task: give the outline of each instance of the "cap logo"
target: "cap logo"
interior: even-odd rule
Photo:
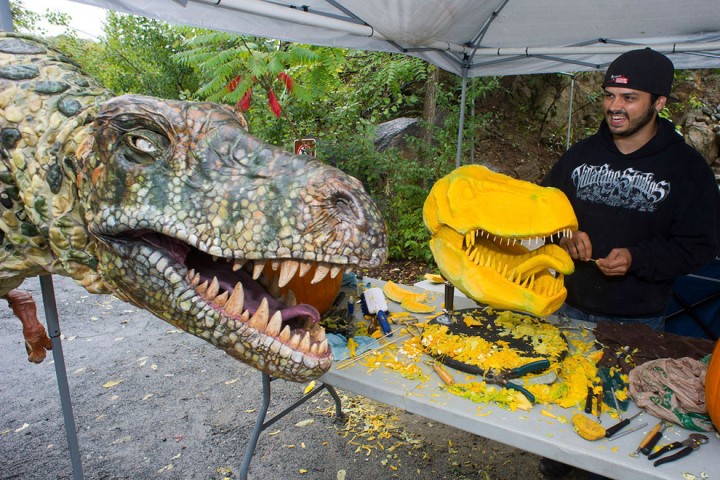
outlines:
[[[611,83],[620,84],[628,84],[629,80],[625,77],[621,75],[611,75],[610,81]]]

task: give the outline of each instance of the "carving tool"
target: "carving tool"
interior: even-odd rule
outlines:
[[[585,406],[584,408],[584,412],[589,414],[592,413],[592,403],[594,398],[594,394],[593,387],[588,385],[587,390],[587,394]]]
[[[454,385],[455,381],[451,374],[440,364],[436,362],[425,362],[431,366],[433,370],[444,383],[448,385]]]
[[[646,455],[650,454],[650,453],[657,443],[662,436],[663,432],[667,426],[667,423],[662,419],[648,434],[638,447],[638,451],[637,449],[634,456],[637,456],[639,450],[642,454]]]
[[[682,448],[680,451],[672,455],[658,459],[652,464],[656,467],[662,464],[674,461],[690,454],[701,445],[708,442],[709,440],[707,436],[700,434],[690,434],[686,440],[679,442],[677,441],[665,446],[656,452],[655,452],[647,456],[650,461],[670,451]]]
[[[606,437],[609,438],[613,437],[615,434],[627,426],[630,422],[633,419],[639,415],[644,411],[640,410],[632,416],[620,421],[620,422],[606,429]]]
[[[529,373],[542,371],[548,369],[550,364],[547,358],[529,363],[517,368],[507,370],[501,370],[497,372],[491,371],[486,371],[483,375],[486,382],[499,385],[505,388],[513,389],[522,393],[531,403],[535,403],[535,398],[533,394],[521,386],[515,383],[508,381],[514,378],[520,377]]]
[[[628,429],[622,432],[615,435],[611,438],[610,437],[609,441],[613,441],[627,435],[637,431],[647,426],[648,425],[647,421],[642,423],[634,427]]]
[[[392,330],[388,321],[387,312],[389,309],[382,288],[374,287],[363,291],[361,295],[361,306],[364,315],[375,315],[383,333],[387,336],[392,336]]]
[[[604,389],[601,388],[601,392],[598,393],[596,397],[597,409],[596,414],[598,423],[602,424],[601,418],[602,406],[604,394]]]

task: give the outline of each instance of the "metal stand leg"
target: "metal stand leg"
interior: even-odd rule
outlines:
[[[248,442],[247,447],[241,468],[239,474],[239,480],[246,480],[249,467],[251,461],[261,432],[313,397],[324,389],[328,391],[335,402],[337,418],[343,418],[344,415],[341,408],[341,401],[337,393],[333,387],[324,383],[320,386],[315,388],[303,397],[269,420],[265,422],[266,415],[269,408],[271,393],[271,387],[270,382],[275,380],[265,373],[262,373],[263,398],[261,407],[257,417],[255,426]]]
[[[44,307],[45,315],[48,328],[48,333],[51,340],[53,357],[55,365],[56,374],[69,449],[74,479],[79,480],[84,479],[78,444],[77,433],[73,413],[60,335],[59,323],[52,279],[51,275],[43,275],[39,277]]]

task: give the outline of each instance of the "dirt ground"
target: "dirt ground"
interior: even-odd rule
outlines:
[[[63,338],[62,342],[76,424],[84,476],[89,479],[237,479],[261,400],[261,373],[233,359],[208,344],[169,325],[146,312],[109,296],[91,295],[67,278],[53,277]],[[347,420],[336,420],[332,400],[325,391],[262,432],[247,478],[269,480],[312,479],[320,480],[387,479],[540,479],[536,456],[339,390]],[[0,309],[0,479],[44,480],[73,478],[52,356],[39,366],[26,362],[20,324],[7,306]],[[278,380],[272,383],[273,396],[269,415],[279,412],[303,395],[306,385]],[[22,286],[36,298],[44,321],[39,281],[31,278]],[[575,480],[586,477],[576,472],[566,479]]]

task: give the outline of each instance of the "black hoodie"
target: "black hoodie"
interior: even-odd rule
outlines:
[[[643,317],[663,315],[671,297],[671,284],[677,277],[691,273],[714,259],[718,253],[720,197],[714,175],[703,157],[676,132],[672,123],[658,117],[658,132],[648,143],[628,156],[618,150],[604,120],[597,133],[577,143],[562,156],[542,184],[557,187],[566,193],[578,217],[579,229],[590,236],[593,258],[604,258],[614,248],[628,248],[632,256],[632,262],[628,275],[607,277],[591,262],[576,262],[576,272],[565,279],[568,294],[567,303],[591,314],[622,317]]]

